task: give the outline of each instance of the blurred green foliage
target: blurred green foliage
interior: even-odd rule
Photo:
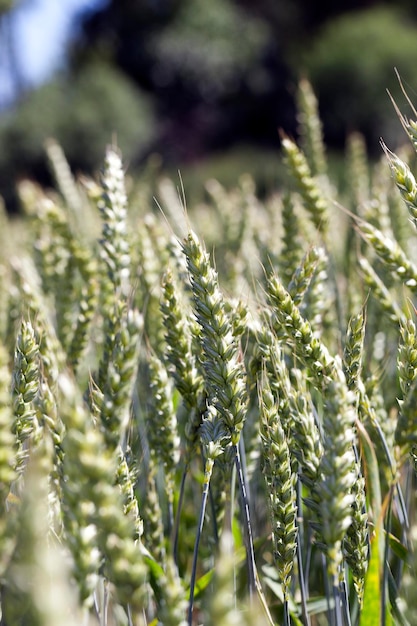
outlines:
[[[159,32],[150,37],[149,48],[155,59],[154,72],[156,81],[165,84],[180,79],[188,89],[196,90],[205,99],[211,101],[224,94],[234,91],[241,80],[256,82],[259,64],[270,36],[268,25],[259,19],[250,18],[237,6],[229,0],[186,0],[180,7],[172,20]]]
[[[9,12],[17,4],[16,0],[0,0],[0,16],[5,13]]]
[[[312,45],[303,51],[302,65],[310,78],[320,101],[322,119],[328,140],[334,143],[344,141],[347,130],[358,130],[367,136],[371,150],[378,149],[380,136],[390,143],[395,143],[402,129],[392,114],[393,110],[387,91],[397,100],[400,96],[400,86],[395,73],[395,67],[410,86],[417,84],[417,32],[415,23],[400,8],[380,6],[368,10],[349,13],[329,21],[317,35]],[[300,57],[295,65],[300,68]]]
[[[28,94],[15,109],[1,119],[0,128],[0,184],[7,189],[7,183],[18,176],[37,177],[44,180],[47,175],[44,148],[45,139],[53,137],[60,143],[73,167],[85,171],[93,171],[100,162],[103,150],[112,140],[124,151],[128,161],[136,151],[138,145],[144,146],[152,139],[155,127],[153,112],[148,99],[128,78],[115,68],[103,63],[96,62],[86,65],[74,78],[62,75],[53,81]],[[12,196],[5,199],[12,201]]]

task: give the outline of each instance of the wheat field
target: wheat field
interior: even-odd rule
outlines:
[[[261,199],[251,176],[244,173],[231,190],[214,180],[207,181],[203,201],[187,208],[185,190],[169,179],[159,179],[156,191],[146,179],[130,177],[115,146],[108,147],[100,177],[74,179],[60,147],[52,141],[45,146],[56,188],[45,190],[27,179],[17,186],[24,216],[16,223],[2,209],[0,233],[0,574],[1,624],[37,626],[98,625],[102,626],[271,625],[340,626],[417,623],[414,546],[417,536],[415,513],[417,453],[417,335],[414,304],[417,292],[417,183],[413,174],[413,149],[417,149],[417,112],[411,108],[412,118],[398,114],[408,142],[394,153],[382,142],[380,161],[371,162],[360,134],[348,137],[343,167],[345,183],[335,180],[323,140],[315,95],[306,79],[298,85],[299,140],[280,136],[288,185]]]

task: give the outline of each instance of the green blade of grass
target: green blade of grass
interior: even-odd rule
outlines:
[[[379,548],[380,544],[379,537],[380,530],[377,526],[371,544],[371,556],[365,581],[363,608],[360,615],[360,626],[366,626],[371,624],[378,625],[382,625],[381,604],[381,577],[380,573],[381,567],[381,557]]]
[[[392,622],[390,613],[382,610],[382,596],[384,575],[385,534],[383,524],[383,509],[381,495],[381,490],[378,471],[378,463],[374,448],[368,434],[362,424],[358,422],[357,426],[359,439],[363,458],[364,472],[369,505],[371,511],[374,528],[374,533],[371,539],[370,550],[370,559],[365,581],[363,605],[359,622],[360,626],[366,626],[370,624],[390,626]]]

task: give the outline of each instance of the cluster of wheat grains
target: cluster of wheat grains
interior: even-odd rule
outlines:
[[[207,181],[205,201],[187,211],[172,182],[162,179],[155,193],[148,181],[127,178],[118,149],[108,148],[100,178],[74,180],[60,147],[51,141],[46,147],[57,189],[46,191],[25,180],[18,186],[24,216],[17,225],[1,211],[0,318],[0,598],[2,623],[39,625],[98,624],[105,626],[208,624],[346,625],[413,622],[417,604],[413,591],[412,551],[415,538],[415,469],[417,465],[417,336],[413,302],[417,289],[417,184],[403,152],[395,154],[383,145],[380,163],[370,163],[362,137],[352,134],[346,148],[347,185],[334,180],[327,161],[315,96],[307,80],[301,81],[298,95],[300,143],[282,135],[283,159],[289,175],[286,187],[261,200],[251,177],[245,174],[231,190],[214,180]],[[400,118],[414,148],[417,121]]]

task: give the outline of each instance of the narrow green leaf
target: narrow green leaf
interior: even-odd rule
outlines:
[[[409,552],[406,546],[395,536],[391,533],[389,533],[388,538],[390,547],[393,553],[398,557],[406,564],[408,558]]]
[[[377,459],[373,445],[366,430],[361,422],[357,422],[357,428],[362,454],[368,504],[374,529],[374,533],[371,540],[371,555],[365,582],[363,607],[360,616],[360,626],[367,626],[371,624],[376,626],[384,624],[388,626],[390,622],[390,617],[383,622],[381,613],[382,607],[382,586],[383,582],[382,571],[384,548],[384,535],[382,511],[382,502]]]
[[[381,619],[381,563],[380,544],[379,537],[380,529],[378,524],[371,542],[371,556],[365,580],[364,597],[363,607],[360,616],[360,626],[366,626],[373,625],[377,626],[382,624]]]
[[[378,464],[374,446],[365,428],[362,423],[358,420],[357,427],[363,462],[363,468],[366,484],[366,492],[372,518],[376,526],[378,520],[381,516],[382,503]]]
[[[195,586],[195,592],[194,597],[197,598],[207,587],[211,581],[213,577],[214,573],[214,569],[210,569],[208,572],[203,575],[196,581]]]

